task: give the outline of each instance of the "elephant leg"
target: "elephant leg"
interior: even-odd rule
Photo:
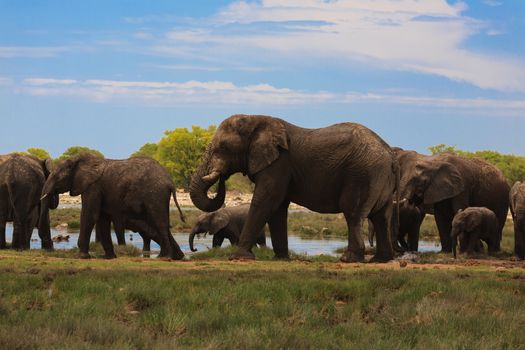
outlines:
[[[347,224],[348,230],[348,245],[347,249],[340,259],[343,262],[364,262],[364,257],[365,249],[364,242],[362,238],[360,233],[361,229],[361,219],[358,214],[354,213],[348,213],[346,212],[344,213]]]
[[[257,243],[259,247],[266,247],[266,238],[264,228],[260,233],[259,238],[258,238],[256,243]]]
[[[255,257],[251,251],[256,242],[257,235],[268,221],[278,210],[283,204],[289,181],[290,176],[287,165],[282,165],[287,161],[280,158],[263,171],[259,172],[254,180],[256,184],[249,211],[248,216],[239,238],[239,249],[230,256],[230,260],[243,259],[254,259]]]
[[[454,213],[450,205],[447,201],[445,201],[435,204],[435,218],[436,224],[438,228],[440,238],[441,246],[441,252],[451,253],[452,249],[452,240],[450,234],[451,234],[452,222],[454,215]]]
[[[111,238],[111,221],[109,216],[105,214],[101,213],[98,219],[96,226],[96,234],[100,237],[101,243],[105,252],[105,259],[111,259],[116,258]]]
[[[515,240],[515,244],[514,251],[517,257],[522,260],[525,259],[525,230],[523,230],[515,221],[514,226]]]
[[[142,233],[139,233],[141,236],[143,240],[143,252],[150,252],[151,250],[151,239]]]
[[[114,225],[116,238],[117,238],[118,245],[126,245],[125,234],[125,229],[122,227],[117,227],[117,225]]]
[[[374,247],[374,242],[375,232],[373,224],[370,219],[367,220],[368,226],[368,239],[370,247]]]
[[[167,234],[167,235],[171,249],[171,251],[170,258],[174,260],[181,260],[184,258],[184,254],[181,249],[179,245],[176,241],[171,233],[168,227]]]
[[[99,210],[98,203],[92,203],[88,200],[84,201],[83,197],[82,203],[80,225],[80,230],[78,242],[79,251],[79,257],[82,259],[87,259],[91,257],[89,254],[89,245],[92,231],[95,225],[98,220],[99,214]]]
[[[372,221],[376,231],[377,239],[376,246],[377,246],[375,255],[372,259],[372,261],[379,262],[384,262],[389,261],[393,259],[393,246],[392,246],[390,229],[391,229],[392,204],[388,203],[381,209],[377,212],[373,213],[370,217]]]
[[[6,241],[6,220],[4,217],[0,216],[0,249],[6,249],[7,246]]]
[[[277,210],[268,221],[273,249],[275,254],[275,259],[289,259],[289,255],[287,233],[287,224],[288,210],[289,202],[284,202]],[[264,227],[262,230],[263,232],[262,237],[265,245]],[[259,242],[261,238],[257,238],[257,242]]]
[[[212,246],[214,248],[222,247],[221,246],[225,238],[223,233],[220,231],[213,235]],[[233,246],[236,242],[234,240],[233,242],[231,238],[230,241],[230,242]]]

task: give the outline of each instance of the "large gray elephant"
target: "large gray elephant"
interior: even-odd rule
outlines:
[[[189,243],[191,251],[197,251],[194,247],[194,241],[195,235],[206,232],[213,236],[212,247],[220,247],[226,237],[233,246],[238,244],[240,235],[247,219],[250,207],[250,204],[237,205],[239,206],[221,208],[214,212],[201,214],[192,229],[189,239]],[[264,227],[257,236],[256,243],[260,246],[266,246],[266,239]]]
[[[510,205],[511,213],[513,218],[515,239],[515,247],[514,249],[515,253],[519,259],[525,259],[525,182],[517,181],[512,187],[510,193]]]
[[[155,160],[145,157],[135,157],[123,160],[110,160],[88,154],[83,154],[66,160],[59,164],[46,181],[42,193],[44,200],[48,195],[62,193],[69,191],[72,196],[82,195],[82,204],[80,226],[80,233],[78,243],[81,258],[89,258],[89,244],[91,233],[95,224],[99,231],[106,258],[114,258],[115,256],[110,234],[112,221],[116,227],[125,228],[144,234],[158,243],[161,247],[160,256],[175,259],[182,259],[184,255],[179,246],[170,233],[169,214],[169,204],[172,194],[178,209],[181,219],[185,220],[176,199],[174,185],[167,171]]]
[[[425,205],[421,202],[418,206],[405,200],[400,201],[398,224],[399,222],[398,234],[396,239],[402,249],[414,252],[418,250],[420,232],[420,228],[426,214],[433,214],[433,209],[431,205]],[[429,157],[410,150],[404,150],[398,147],[392,147],[399,164],[400,176],[399,193],[404,194],[409,180],[414,173],[417,162]],[[368,235],[370,244],[372,247],[375,234],[373,226],[369,219],[368,226]],[[396,246],[394,241],[394,248]]]
[[[289,203],[293,202],[320,213],[344,213],[348,227],[348,247],[341,260],[345,262],[360,262],[364,260],[364,243],[360,233],[362,219],[367,217],[372,220],[377,231],[377,248],[373,261],[387,261],[393,258],[390,227],[394,195],[399,178],[398,165],[390,147],[376,134],[364,126],[353,123],[343,123],[319,129],[307,129],[296,126],[281,119],[265,116],[233,115],[221,123],[203,157],[203,161],[193,175],[190,185],[190,194],[193,202],[199,209],[209,212],[218,210],[224,201],[226,179],[237,171],[245,174],[256,184],[247,220],[240,237],[238,249],[230,259],[255,259],[251,250],[261,229],[268,223],[274,251],[277,258],[288,259],[287,219]],[[218,182],[218,192],[214,199],[207,197],[208,189]]]
[[[509,206],[509,186],[502,172],[494,166],[480,159],[471,159],[452,154],[446,153],[441,155],[429,156],[418,160],[409,178],[402,196],[408,199],[410,203],[417,205],[433,205],[435,218],[439,233],[443,252],[451,252],[452,248],[451,231],[452,221],[455,213],[460,209],[464,209],[468,207],[485,207],[493,211],[498,219],[498,232],[500,241]]]
[[[51,239],[48,208],[55,209],[58,205],[58,195],[51,196],[46,200],[47,204],[45,210],[41,210],[40,196],[44,183],[52,168],[52,159],[41,160],[31,155],[12,154],[0,156],[0,249],[6,248],[6,238],[5,234],[6,222],[13,221],[13,234],[12,247],[16,249],[29,249],[33,228],[37,227],[43,249],[53,249],[53,244]]]
[[[463,210],[461,208],[454,217],[452,224],[451,236],[452,242],[452,247],[454,258],[456,258],[456,248],[459,237],[460,252],[465,252],[470,255],[479,250],[481,244],[480,240],[487,244],[489,255],[500,250],[500,235],[498,231],[498,221],[493,211],[484,207],[469,207]]]

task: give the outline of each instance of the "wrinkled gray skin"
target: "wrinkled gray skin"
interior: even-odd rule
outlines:
[[[469,207],[463,210],[460,209],[454,217],[452,224],[451,236],[452,242],[452,248],[455,259],[456,257],[456,247],[459,238],[460,252],[465,252],[470,255],[479,250],[481,244],[480,240],[486,242],[488,249],[488,253],[492,254],[500,250],[500,237],[498,220],[495,214],[491,210],[484,207]]]
[[[351,123],[343,123],[319,129],[307,129],[296,126],[281,119],[265,116],[234,115],[223,121],[206,151],[201,164],[193,175],[190,187],[190,193],[193,203],[201,210],[211,212],[219,209],[224,201],[224,183],[229,176],[237,172],[245,174],[256,184],[247,220],[240,237],[238,250],[229,258],[234,259],[255,259],[251,250],[264,224],[268,223],[274,251],[277,258],[288,259],[287,218],[289,202],[293,202],[320,213],[344,213],[349,230],[348,247],[341,260],[345,262],[364,261],[364,243],[360,234],[361,220],[368,217],[372,220],[377,231],[378,242],[374,261],[387,261],[393,258],[390,227],[395,189],[399,179],[397,162],[389,146],[376,134],[362,125]],[[215,182],[219,183],[218,193],[214,199],[208,197],[207,191]]]
[[[397,238],[398,248],[402,251],[409,251],[416,252],[418,249],[420,227],[425,216],[425,212],[419,208],[421,207],[410,204],[405,200],[399,207],[399,225]],[[370,244],[373,248],[375,232],[372,221],[368,220],[368,238]]]
[[[510,193],[510,207],[513,219],[514,224],[515,242],[515,246],[514,250],[516,255],[519,259],[525,259],[525,182],[521,182],[517,181],[512,187]]]
[[[168,173],[157,161],[146,157],[135,157],[123,160],[109,160],[88,154],[84,154],[66,160],[59,164],[46,181],[42,193],[44,199],[51,194],[63,193],[69,191],[72,196],[82,195],[82,204],[80,224],[80,232],[78,244],[81,258],[89,258],[89,244],[91,232],[96,223],[105,252],[105,258],[114,258],[115,256],[111,239],[111,222],[118,228],[140,232],[158,243],[161,247],[160,256],[175,259],[182,259],[184,255],[179,246],[171,234],[169,222],[169,202],[172,194],[182,220],[183,216],[175,196],[175,189]]]
[[[29,249],[31,236],[34,227],[37,227],[43,249],[53,249],[53,244],[51,240],[48,207],[55,209],[58,205],[58,195],[49,197],[46,201],[48,203],[45,210],[41,210],[40,201],[40,196],[43,185],[52,168],[52,159],[41,160],[31,155],[12,154],[0,156],[0,249],[6,248],[6,239],[5,234],[6,222],[13,221],[13,234],[12,247],[16,249]]]
[[[189,239],[189,243],[191,251],[197,251],[194,248],[194,239],[196,234],[204,233],[208,233],[213,236],[212,247],[220,247],[226,237],[232,245],[237,245],[239,241],[239,238],[247,218],[250,207],[249,203],[237,206],[222,208],[214,212],[201,214],[192,229]],[[260,246],[266,246],[266,240],[265,233],[263,228],[257,237],[256,243]]]
[[[418,160],[414,169],[407,183],[403,197],[408,199],[411,204],[418,205],[432,205],[434,209],[434,214],[440,237],[442,252],[451,252],[452,248],[451,232],[452,220],[459,209],[464,209],[468,207],[485,207],[493,211],[498,219],[498,233],[500,241],[509,206],[509,186],[502,172],[494,166],[480,159],[469,159],[453,154],[445,154],[430,156]]]
[[[417,251],[420,233],[420,227],[426,214],[433,214],[433,209],[431,205],[418,205],[410,204],[406,199],[400,202],[399,213],[399,225],[397,238],[397,242],[402,250]],[[414,173],[417,161],[429,157],[418,153],[414,151],[406,150],[393,146],[393,150],[399,163],[400,173],[400,184],[399,186],[401,194],[405,193],[407,184],[409,180]],[[375,231],[369,219],[368,226],[368,237],[370,245],[373,246]],[[394,243],[394,248],[398,245]]]

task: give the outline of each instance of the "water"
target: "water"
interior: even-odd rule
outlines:
[[[288,236],[289,249],[297,253],[312,256],[323,254],[337,256],[341,254],[336,252],[336,250],[347,246],[347,240],[339,238],[315,239],[304,239],[298,236]],[[69,249],[77,247],[78,231],[68,232],[51,229],[51,236],[53,237],[59,234],[66,234],[70,235],[69,241],[58,242],[54,242],[54,249]],[[194,243],[195,248],[200,252],[212,248],[212,235],[201,235],[201,237],[196,237]],[[193,253],[189,250],[188,233],[174,233],[173,236],[185,254],[190,255]],[[126,242],[135,246],[142,250],[143,242],[142,238],[139,234],[126,232]],[[440,246],[438,243],[425,241],[419,241],[419,252],[440,251]],[[31,242],[31,249],[41,249],[41,244],[36,228],[33,232]],[[8,224],[6,228],[6,238],[9,243],[12,238],[12,224]],[[152,253],[160,251],[160,246],[156,243],[152,241],[151,246]],[[271,240],[268,236],[267,241],[267,245],[271,247]],[[227,238],[223,243],[223,247],[229,245]],[[112,238],[115,243],[117,240],[113,231]],[[94,231],[91,236],[91,241],[95,240]]]

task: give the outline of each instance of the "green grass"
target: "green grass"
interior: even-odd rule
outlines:
[[[146,348],[266,349],[287,348],[316,349],[402,349],[409,348],[472,349],[519,348],[525,345],[525,269],[498,270],[488,267],[464,267],[456,270],[418,269],[393,269],[391,264],[383,267],[301,261],[283,262],[266,261],[233,263],[222,261],[173,262],[133,258],[121,258],[109,261],[98,259],[94,260],[60,259],[41,252],[20,252],[2,251],[0,255],[0,349],[56,348],[123,349]]]

